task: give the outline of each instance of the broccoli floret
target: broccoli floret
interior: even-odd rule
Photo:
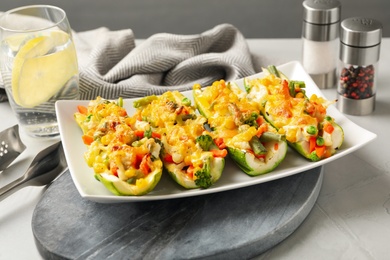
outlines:
[[[195,178],[196,176],[195,183],[196,185],[201,188],[207,188],[211,186],[212,184],[212,180],[210,162],[210,158],[208,158],[207,161],[204,162],[203,168],[195,173]]]
[[[196,138],[196,144],[197,142],[204,151],[208,151],[209,150],[211,145],[213,144],[213,140],[211,136],[207,134],[202,134]]]

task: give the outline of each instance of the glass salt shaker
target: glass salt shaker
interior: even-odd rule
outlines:
[[[375,108],[375,101],[378,64],[380,53],[380,45],[382,37],[382,26],[380,22],[371,18],[357,17],[352,17],[342,21],[341,25],[340,40],[340,58],[338,71],[339,81],[337,89],[338,97],[337,107],[342,113],[353,115],[366,115],[372,113]]]
[[[303,18],[302,37],[303,44],[302,55],[302,64],[306,71],[312,78],[319,88],[323,89],[336,87],[337,78],[336,74],[339,46],[339,35],[340,21],[341,5],[338,0],[306,0],[303,2],[304,12]]]

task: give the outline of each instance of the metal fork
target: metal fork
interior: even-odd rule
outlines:
[[[38,153],[35,157],[27,170],[24,175],[12,182],[6,185],[0,189],[0,200],[4,199],[10,195],[23,188],[27,186],[41,186],[49,184],[68,169],[68,168],[61,142],[57,142]]]

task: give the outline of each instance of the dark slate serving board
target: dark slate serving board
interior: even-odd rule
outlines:
[[[258,255],[276,245],[294,232],[310,212],[318,196],[322,182],[322,167],[271,182],[224,192],[188,198],[146,202],[111,204],[102,204],[89,201],[80,197],[68,171],[49,187],[36,207],[32,218],[32,228],[38,250],[45,259],[200,259],[246,259]]]

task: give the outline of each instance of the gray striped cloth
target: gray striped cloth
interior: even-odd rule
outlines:
[[[100,96],[108,99],[140,97],[175,90],[181,91],[190,90],[196,82],[206,87],[216,80],[224,79],[228,81],[250,75],[255,73],[251,55],[245,39],[238,29],[229,24],[222,24],[202,33],[193,35],[180,35],[164,33],[155,34],[136,46],[134,34],[131,29],[112,31],[103,27],[91,31],[79,32],[73,34],[79,62],[80,90],[80,99],[90,100]],[[0,90],[0,100],[6,100],[4,90]]]
[[[204,86],[212,84],[215,80],[224,79],[228,81],[254,74],[254,68],[251,55],[244,37],[237,28],[229,24],[222,24],[200,34],[192,35],[180,35],[164,33],[155,34],[136,46],[134,34],[131,30],[110,31],[106,28],[100,28],[91,31],[75,33],[74,37],[80,66],[80,99],[94,99],[98,96],[109,99],[139,97],[154,94],[161,94],[166,91],[176,90],[181,91],[190,90],[196,82]]]

